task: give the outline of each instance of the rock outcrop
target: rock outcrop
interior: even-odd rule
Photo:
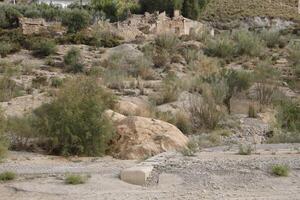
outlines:
[[[128,117],[122,120],[116,125],[117,133],[112,145],[113,147],[112,152],[113,156],[122,159],[143,159],[147,157],[155,155],[165,151],[174,150],[178,150],[184,147],[188,143],[188,138],[177,128],[173,125],[159,120],[148,118],[133,116],[135,117]]]

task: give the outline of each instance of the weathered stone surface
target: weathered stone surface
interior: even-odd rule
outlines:
[[[142,186],[146,184],[147,178],[150,176],[153,169],[153,166],[136,166],[126,169],[124,169],[121,173],[120,177],[122,181],[124,181],[128,183]]]
[[[112,153],[115,157],[122,159],[142,159],[158,154],[162,152],[174,150],[178,150],[184,147],[187,143],[188,139],[178,128],[171,124],[162,121],[149,118],[134,116],[136,117],[128,117],[118,123],[117,128],[117,133],[116,137],[113,142],[113,146]]]
[[[114,110],[106,110],[104,114],[105,115],[109,118],[115,123],[116,123],[126,118],[127,117],[123,115],[113,111]]]

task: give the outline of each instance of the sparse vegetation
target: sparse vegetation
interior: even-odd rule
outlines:
[[[272,174],[276,175],[277,176],[283,176],[285,177],[289,175],[290,169],[287,165],[284,165],[278,164],[273,166],[272,167]]]
[[[248,117],[251,118],[256,118],[257,116],[257,112],[255,108],[251,103],[248,108]]]
[[[66,67],[65,67],[67,72],[78,73],[83,72],[84,68],[83,64],[82,63],[82,59],[80,51],[80,49],[76,48],[71,48],[64,57],[64,63]]]
[[[55,53],[57,49],[56,50],[56,45],[54,41],[46,39],[42,39],[44,40],[35,41],[32,48],[33,50],[33,54],[36,56],[41,57],[45,57]]]
[[[239,149],[239,150],[238,154],[241,155],[251,155],[253,151],[253,147],[251,145],[247,144],[240,144]]]
[[[187,145],[187,147],[181,150],[182,155],[187,156],[195,156],[195,154],[197,151],[199,147],[198,148],[198,144],[196,140],[190,140]]]
[[[0,106],[0,162],[1,160],[5,155],[7,151],[8,145],[6,137],[4,136],[4,132],[6,128],[6,120],[5,118],[2,110]]]
[[[0,182],[4,182],[14,180],[16,178],[16,174],[15,173],[10,171],[5,171],[7,172],[0,173]]]
[[[79,175],[73,174],[69,174],[71,175],[67,175],[65,179],[65,183],[69,185],[74,185],[83,184],[87,181],[88,177],[86,176]]]

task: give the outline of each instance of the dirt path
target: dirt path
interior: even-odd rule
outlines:
[[[118,177],[121,170],[135,165],[137,161],[126,161],[116,160],[109,157],[101,158],[74,158],[70,160],[59,157],[54,157],[28,153],[12,152],[4,163],[0,164],[0,172],[8,170],[18,172],[18,179],[10,182],[0,184],[0,200],[64,200],[69,199],[76,200],[125,199],[123,200],[174,199],[232,199],[295,200],[300,200],[300,157],[299,150],[300,144],[293,145],[263,145],[257,147],[257,153],[249,156],[236,155],[237,147],[222,147],[206,149],[192,157],[184,157],[177,153],[165,153],[148,160],[148,162],[156,161],[155,170],[159,178],[159,184],[147,187],[136,186],[122,182]],[[91,177],[86,184],[73,186],[63,184],[64,173],[89,173]],[[290,165],[291,171],[289,177],[276,177],[270,174],[271,166],[278,163]]]

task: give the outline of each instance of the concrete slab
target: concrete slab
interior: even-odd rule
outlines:
[[[120,177],[122,181],[126,182],[131,184],[138,185],[142,186],[146,184],[146,181],[149,176],[150,176],[153,169],[153,166],[136,166],[134,167],[133,167],[123,170]]]

